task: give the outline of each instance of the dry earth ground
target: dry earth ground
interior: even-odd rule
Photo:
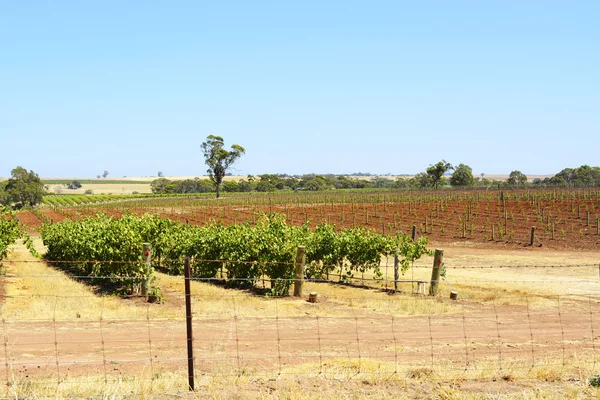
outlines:
[[[527,399],[598,398],[598,392],[586,385],[585,380],[600,371],[600,299],[597,267],[460,269],[481,266],[598,264],[598,252],[561,252],[538,249],[493,251],[445,244],[447,274],[439,299],[413,295],[409,284],[405,284],[404,293],[390,294],[385,288],[385,280],[370,289],[310,282],[305,289],[319,292],[321,302],[314,304],[291,298],[276,299],[196,281],[192,282],[197,392],[189,395],[186,390],[185,325],[183,278],[158,273],[158,282],[165,294],[165,304],[147,304],[140,299],[97,295],[93,287],[71,279],[28,254],[22,246],[16,246],[6,266],[8,274],[1,279],[4,294],[1,308],[5,346],[0,355],[1,375],[8,382],[0,391],[0,396],[24,398],[95,396],[102,398],[363,398],[406,398]],[[415,277],[429,279],[431,258],[416,263]],[[447,292],[458,289],[460,301],[454,302],[447,299]]]

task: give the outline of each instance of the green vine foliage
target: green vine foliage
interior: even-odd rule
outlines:
[[[271,295],[287,295],[295,275],[295,258],[298,245],[306,246],[307,265],[306,273],[309,278],[322,279],[335,269],[342,269],[344,277],[351,278],[357,273],[372,272],[376,277],[381,276],[381,257],[393,254],[397,248],[402,257],[403,273],[411,262],[430,252],[426,249],[427,239],[423,237],[414,242],[407,236],[386,236],[364,228],[336,229],[335,225],[324,223],[311,230],[307,224],[300,226],[289,225],[282,214],[264,214],[256,222],[226,226],[214,221],[202,226],[191,226],[164,219],[148,214],[143,216],[127,215],[120,219],[100,214],[77,221],[66,220],[53,225],[45,224],[41,230],[43,241],[48,246],[47,259],[57,261],[72,261],[62,267],[76,267],[82,274],[119,278],[134,292],[141,279],[147,278],[148,273],[141,259],[142,243],[147,242],[152,245],[155,258],[171,274],[181,274],[183,270],[183,257],[190,257],[192,261],[193,276],[206,279],[224,278],[231,287],[251,287],[264,276],[271,281]]]
[[[13,212],[4,212],[0,214],[0,262],[7,257],[9,252],[9,246],[19,239],[23,239],[26,246],[34,257],[40,257],[34,246],[32,238],[26,233]],[[2,267],[1,262],[0,267]]]
[[[433,256],[433,251],[427,248],[429,242],[428,238],[423,236],[414,241],[406,234],[396,236],[397,244],[397,252],[400,268],[401,266],[401,273],[404,275],[414,261],[419,260],[423,255]]]
[[[55,265],[85,276],[102,277],[123,285],[127,289],[132,292],[138,292],[141,281],[153,275],[153,270],[148,271],[146,265],[141,261],[143,242],[149,242],[153,235],[158,232],[159,218],[148,214],[142,217],[127,215],[120,219],[100,214],[95,217],[87,217],[77,221],[65,220],[59,223],[41,225],[41,235],[44,243],[48,248],[45,258],[52,261],[58,261]]]

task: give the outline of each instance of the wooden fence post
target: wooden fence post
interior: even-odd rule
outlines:
[[[412,228],[412,237],[411,235],[413,242],[416,238],[416,225],[413,225]]]
[[[295,273],[294,296],[297,297],[302,297],[302,290],[303,288],[304,276],[305,258],[306,250],[305,246],[298,246],[297,249],[296,259],[295,266]]]
[[[190,258],[186,256],[184,263],[184,278],[185,294],[186,316],[187,349],[188,367],[188,383],[190,391],[194,391],[194,367],[193,344],[193,326],[192,321],[191,298],[191,292],[190,283],[191,277]]]
[[[536,229],[535,227],[531,227],[530,245],[531,246],[535,245],[534,244],[535,238],[535,229]]]
[[[142,260],[146,265],[146,269],[147,277],[143,280],[142,285],[141,291],[143,296],[147,296],[148,295],[150,279],[151,261],[151,243],[143,243]]]
[[[432,296],[436,296],[438,292],[438,288],[441,272],[443,261],[444,250],[440,249],[435,249],[434,262],[431,278],[429,293]]]

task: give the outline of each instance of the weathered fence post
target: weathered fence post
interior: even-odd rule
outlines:
[[[294,296],[297,297],[302,297],[302,290],[303,288],[304,276],[305,258],[306,250],[305,246],[298,246],[297,249],[296,259],[295,266],[295,273]]]
[[[413,242],[416,238],[416,225],[413,225],[412,228],[412,235],[411,235]]]
[[[395,293],[398,289],[399,271],[399,266],[398,249],[396,248],[394,252],[394,289]]]
[[[147,271],[146,269],[147,277],[143,280],[142,285],[141,291],[143,296],[147,296],[148,294],[149,287],[151,276],[150,278],[151,262],[151,243],[143,243],[142,261],[146,264]]]
[[[535,238],[535,229],[536,229],[535,227],[531,227],[530,245],[531,246],[535,245],[534,244]]]
[[[190,258],[186,256],[184,263],[185,294],[186,316],[187,344],[188,372],[188,383],[190,391],[194,391],[194,367],[193,344],[193,340],[191,300],[191,292],[190,283],[191,277]]]
[[[443,261],[444,249],[435,249],[434,262],[431,278],[429,293],[429,295],[434,296],[438,294],[438,288],[440,277]]]

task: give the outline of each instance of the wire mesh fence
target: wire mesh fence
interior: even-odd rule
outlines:
[[[12,397],[34,386],[51,392],[90,385],[117,384],[124,388],[130,385],[147,390],[187,390],[189,385],[189,361],[193,362],[192,376],[200,383],[203,379],[278,378],[296,376],[341,380],[358,378],[411,380],[495,379],[501,377],[539,378],[541,374],[567,375],[595,370],[600,360],[600,296],[596,264],[509,266],[505,268],[587,269],[585,278],[546,279],[542,275],[538,282],[588,284],[582,292],[540,293],[509,291],[512,283],[530,284],[527,280],[489,278],[443,281],[444,290],[478,285],[482,296],[463,296],[454,302],[445,296],[427,296],[408,289],[394,292],[392,273],[377,277],[359,275],[340,284],[341,273],[329,279],[306,279],[302,298],[270,296],[268,291],[270,280],[217,277],[169,277],[164,304],[149,303],[144,295],[108,295],[92,287],[84,294],[52,293],[56,280],[68,277],[54,274],[24,275],[15,272],[2,276],[2,287],[14,287],[0,294],[3,348],[0,352],[0,375],[7,379],[0,396]],[[43,281],[49,291],[33,294],[20,287],[30,281]],[[504,286],[505,294],[486,297],[489,282]],[[190,285],[191,314],[186,313],[185,281]],[[112,279],[116,277],[69,276],[78,281]],[[311,291],[319,292],[318,302],[306,301]],[[193,336],[188,336],[187,321],[191,321]],[[192,343],[192,357],[188,357],[187,344]],[[232,287],[246,281],[243,289]]]

